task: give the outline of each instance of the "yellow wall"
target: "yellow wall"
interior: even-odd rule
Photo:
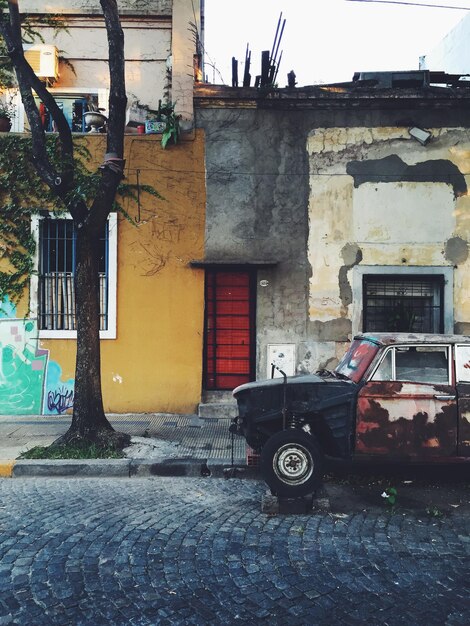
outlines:
[[[127,182],[136,183],[138,170],[141,185],[151,185],[164,197],[163,201],[141,192],[140,221],[136,227],[120,216],[118,222],[117,339],[102,339],[102,382],[105,410],[109,412],[193,412],[200,400],[201,386],[204,294],[204,274],[187,266],[190,260],[203,258],[205,201],[204,138],[201,131],[194,138],[163,150],[158,136],[127,136],[125,147]],[[71,340],[43,340],[40,346],[50,350],[50,358],[62,366],[62,380],[74,377],[75,342]],[[105,151],[105,136],[87,138],[90,149],[99,164]],[[136,221],[139,217],[138,206],[129,202],[124,207]]]

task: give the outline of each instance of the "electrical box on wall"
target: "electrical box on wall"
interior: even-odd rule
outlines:
[[[44,44],[35,44],[25,51],[25,57],[28,62],[37,76],[40,78],[51,80],[56,80],[58,77],[58,51],[56,46]]]
[[[271,379],[272,369],[272,365],[273,363],[288,376],[292,376],[295,375],[295,344],[268,344],[267,367],[267,377]],[[274,377],[279,377],[283,375],[278,370],[274,370]]]

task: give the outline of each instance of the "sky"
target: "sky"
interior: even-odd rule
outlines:
[[[280,13],[287,19],[280,48],[283,52],[277,82],[280,88],[287,85],[287,72],[295,71],[298,86],[322,83],[350,81],[355,71],[364,71],[418,69],[420,56],[430,52],[458,22],[466,16],[469,11],[403,5],[341,0],[205,0],[205,72],[210,82],[231,85],[231,60],[234,55],[239,61],[239,78],[243,76],[245,54],[247,43],[252,51],[251,64],[252,77],[261,73],[261,50],[271,50]],[[423,3],[470,8],[470,0],[405,0],[412,3]]]

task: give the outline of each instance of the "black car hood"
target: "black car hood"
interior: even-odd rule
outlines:
[[[237,387],[233,390],[233,396],[235,396],[239,393],[245,391],[253,390],[261,388],[282,386],[284,384],[284,380],[281,376],[276,378],[256,381],[244,384]],[[303,384],[307,384],[335,382],[338,380],[333,377],[329,378],[323,378],[315,374],[309,374],[305,375],[287,377],[287,385]]]

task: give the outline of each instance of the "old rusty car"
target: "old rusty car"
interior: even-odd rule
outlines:
[[[315,490],[322,478],[324,455],[345,459],[390,460],[405,462],[470,461],[470,337],[452,335],[400,334],[358,334],[334,371],[322,370],[316,374],[277,378],[245,384],[236,388],[233,393],[237,401],[239,414],[231,429],[244,436],[250,447],[259,452],[262,476],[275,495],[286,497],[303,496]]]

